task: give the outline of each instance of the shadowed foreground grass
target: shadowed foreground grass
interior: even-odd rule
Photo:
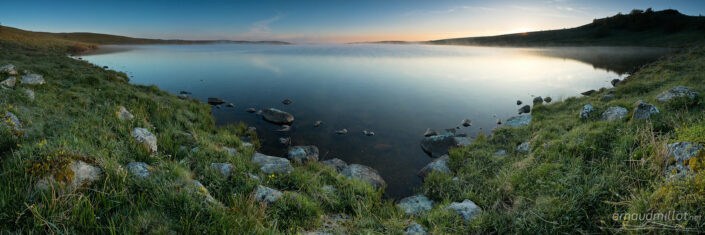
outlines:
[[[705,95],[705,48],[693,49],[645,67],[617,88],[612,101],[601,101],[604,89],[592,95],[534,107],[532,123],[528,127],[496,129],[492,136],[480,136],[471,146],[451,150],[449,166],[452,174],[431,173],[419,191],[436,202],[433,209],[420,216],[406,216],[382,195],[383,189],[375,190],[368,184],[343,177],[333,170],[318,163],[298,164],[290,175],[265,175],[249,160],[258,146],[255,133],[248,132],[243,124],[216,128],[208,105],[193,100],[182,100],[153,86],[130,85],[124,73],[103,69],[85,62],[68,58],[59,50],[29,48],[18,44],[0,42],[0,66],[12,62],[20,71],[27,70],[44,75],[47,85],[18,84],[14,89],[0,89],[0,109],[15,113],[24,126],[21,134],[0,126],[0,232],[21,233],[285,233],[292,234],[319,229],[329,215],[346,214],[352,218],[338,228],[352,234],[400,234],[413,221],[435,234],[498,233],[606,233],[630,231],[681,232],[705,232],[705,220],[647,221],[613,220],[614,213],[686,212],[692,215],[705,215],[705,170],[695,167],[695,177],[672,181],[663,178],[667,162],[666,144],[681,140],[705,143],[705,122],[703,98],[687,102],[678,100],[664,104],[654,101],[656,95],[676,85],[685,85]],[[100,167],[104,172],[101,178],[89,186],[67,193],[38,191],[33,187],[43,176],[62,167],[71,159],[85,161]],[[662,112],[646,121],[626,119],[620,121],[580,120],[577,115],[585,104],[592,104],[598,114],[610,106],[620,105],[631,110],[638,99],[657,105]],[[467,221],[443,208],[465,198],[473,201],[484,210],[476,219]],[[157,136],[159,151],[153,155],[131,137],[131,130],[137,127],[147,128]],[[253,199],[252,192],[259,184],[285,191],[283,198],[268,206]],[[152,176],[142,181],[122,169],[130,161],[141,161],[152,165]],[[209,166],[213,162],[233,163],[233,175],[227,179]],[[136,117],[129,121],[119,120],[116,113],[122,105]],[[517,144],[531,140],[531,151],[525,154],[515,151]],[[194,190],[186,186],[195,178],[206,187]],[[242,146],[241,136],[252,138],[253,147]],[[32,89],[37,95],[33,102],[22,89]],[[230,155],[220,147],[236,147],[238,154]],[[205,191],[216,199],[217,203],[205,202]],[[498,157],[492,154],[499,149],[507,150],[506,156]],[[333,193],[322,190],[323,185],[334,185]],[[246,173],[257,174],[260,179],[249,177]]]

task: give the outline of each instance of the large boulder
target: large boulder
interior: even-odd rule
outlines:
[[[142,179],[149,177],[151,174],[152,167],[149,165],[143,162],[131,162],[126,165],[126,168],[130,174]]]
[[[276,202],[279,198],[283,196],[283,194],[281,191],[264,186],[261,185],[260,184],[254,192],[254,196],[256,200],[265,202],[266,204],[270,204]]]
[[[0,82],[0,83],[3,87],[12,88],[16,85],[16,83],[17,79],[14,77],[10,77]]]
[[[695,99],[699,94],[699,93],[688,88],[684,86],[678,86],[670,89],[656,96],[656,100],[660,102],[667,102],[675,98],[683,97],[687,97],[689,99]]]
[[[583,120],[590,118],[591,115],[594,111],[595,110],[593,106],[589,104],[588,104],[584,106],[579,115],[580,119],[584,119]]]
[[[434,202],[425,196],[423,195],[415,195],[413,196],[407,197],[400,200],[400,201],[397,205],[397,207],[403,210],[405,214],[410,215],[420,215],[427,211],[431,210]]]
[[[294,169],[290,164],[289,160],[285,159],[286,158],[277,157],[266,155],[259,153],[255,153],[252,158],[252,162],[259,166],[261,171],[267,174],[284,174],[289,173]]]
[[[454,202],[450,205],[445,208],[447,210],[451,210],[461,217],[466,220],[470,220],[477,216],[481,211],[481,210],[475,203],[467,199],[462,202]]]
[[[277,124],[291,124],[294,120],[294,116],[284,111],[273,108],[268,108],[270,109],[263,110],[262,115],[263,119],[270,122]]]
[[[633,119],[640,120],[648,119],[651,115],[659,113],[659,110],[653,105],[644,102],[640,100],[636,102],[636,107],[633,113]]]
[[[152,153],[156,153],[157,151],[157,140],[156,136],[144,128],[134,128],[132,134],[133,137],[139,142],[146,146]]]
[[[444,155],[439,158],[431,162],[424,167],[419,171],[418,175],[424,178],[429,174],[433,172],[436,172],[443,173],[447,174],[451,172],[447,164],[449,157],[448,155]]]
[[[448,133],[441,135],[437,135],[426,137],[422,140],[421,145],[422,149],[432,157],[436,158],[448,153],[451,147],[457,147],[458,143],[455,137],[452,133]]]
[[[669,156],[668,165],[666,169],[666,175],[670,177],[681,177],[686,176],[692,173],[690,167],[692,167],[692,163],[690,160],[697,157],[699,152],[704,148],[702,145],[694,143],[688,142],[676,142],[668,145],[668,150]]]
[[[321,162],[323,165],[331,167],[335,169],[336,171],[341,172],[346,168],[348,167],[348,164],[344,161],[340,159],[336,158],[331,159],[327,160]]]
[[[10,64],[8,64],[6,65],[0,66],[0,73],[6,73],[10,75],[16,75],[18,74],[14,65]]]
[[[134,118],[134,114],[133,116],[124,106],[120,106],[119,109],[119,111],[117,113],[117,117],[121,120],[130,120]]]
[[[211,163],[210,166],[219,172],[227,178],[230,177],[232,171],[234,167],[232,164],[228,163]]]
[[[301,163],[303,162],[314,161],[318,161],[319,154],[319,150],[316,146],[310,145],[312,146],[294,146],[289,148],[287,158],[292,161]]]
[[[45,80],[44,80],[42,75],[36,74],[28,74],[23,76],[22,75],[21,80],[22,84],[35,85],[40,85],[45,83]]]
[[[38,189],[43,190],[47,190],[54,186],[64,192],[72,191],[83,186],[87,186],[101,178],[102,172],[100,168],[79,160],[78,161],[74,160],[67,166],[63,169],[55,170],[49,175],[39,181],[35,186]]]
[[[378,188],[382,187],[386,185],[386,183],[376,170],[370,167],[362,165],[356,164],[351,164],[340,173],[349,178],[359,179],[367,182],[371,184],[374,188]]]
[[[505,124],[506,126],[511,127],[520,127],[527,126],[530,124],[532,117],[530,114],[525,115],[515,116],[508,119],[507,120]]]
[[[627,115],[629,111],[626,108],[618,106],[612,106],[614,107],[610,107],[605,111],[603,112],[601,116],[601,120],[608,121],[612,121],[619,120],[623,118]]]

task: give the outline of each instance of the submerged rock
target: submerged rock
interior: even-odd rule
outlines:
[[[473,126],[472,125],[472,121],[469,119],[465,119],[461,121],[461,125],[465,127]]]
[[[294,169],[290,164],[289,160],[279,157],[270,156],[259,153],[255,153],[252,158],[252,162],[259,166],[261,171],[267,174],[284,174],[289,173]]]
[[[366,136],[373,136],[376,134],[372,131],[366,130],[363,130],[362,133]]]
[[[72,191],[83,186],[87,186],[100,179],[103,171],[99,168],[79,160],[72,160],[70,164],[66,168],[52,173],[39,181],[35,186],[37,189],[44,190],[48,190],[53,186],[58,187],[61,191],[66,192]]]
[[[344,128],[345,129],[338,130],[335,132],[336,134],[343,135],[348,133],[348,130]]]
[[[124,106],[120,106],[117,115],[120,120],[130,120],[134,118],[134,114],[133,116]]]
[[[531,107],[528,105],[526,105],[522,107],[518,110],[518,114],[529,113],[531,112]]]
[[[351,164],[343,170],[341,174],[349,178],[359,179],[367,182],[371,184],[375,188],[380,188],[386,185],[385,181],[382,178],[376,170],[370,167],[362,165],[356,164]]]
[[[278,109],[272,108],[267,109],[262,111],[262,116],[264,120],[277,124],[291,124],[294,120],[294,116],[284,111]]]
[[[631,118],[638,120],[648,119],[651,115],[659,113],[659,110],[653,105],[644,102],[640,100],[635,103],[637,107],[636,108],[633,113],[633,117]]]
[[[286,99],[282,101],[283,104],[288,105],[292,103],[293,102],[289,99]]]
[[[475,203],[467,199],[462,202],[454,202],[450,205],[445,208],[446,210],[450,210],[454,212],[461,217],[466,220],[470,220],[477,216],[481,211],[481,210]]]
[[[459,144],[452,133],[448,133],[443,135],[438,135],[426,137],[422,140],[421,145],[422,149],[427,153],[433,157],[436,158],[448,153],[451,147],[455,147]]]
[[[451,172],[447,164],[449,157],[448,155],[444,155],[439,158],[431,162],[421,169],[417,174],[423,178],[424,178],[429,174],[433,172],[448,174]]]
[[[230,177],[231,173],[231,172],[234,167],[232,164],[228,163],[211,163],[210,166],[215,169],[222,174],[227,178]]]
[[[38,85],[45,84],[45,80],[44,80],[42,75],[36,74],[28,74],[23,76],[22,75],[21,80],[22,84],[34,85]]]
[[[226,101],[220,98],[209,97],[208,99],[207,97],[207,103],[211,105],[219,105],[225,103]]]
[[[656,96],[656,100],[660,102],[667,102],[675,98],[686,97],[689,99],[695,99],[699,94],[699,93],[688,88],[684,86],[678,86],[670,89]]]
[[[255,113],[256,111],[256,109],[254,108],[250,108],[246,109],[246,112],[251,113]]]
[[[132,134],[133,137],[139,142],[145,145],[152,153],[156,153],[157,151],[157,140],[156,136],[144,128],[134,128]]]
[[[584,106],[579,115],[580,119],[584,119],[583,120],[590,118],[591,115],[594,111],[595,110],[593,106],[589,104],[588,104]]]
[[[131,162],[126,165],[126,168],[130,174],[142,179],[146,178],[151,175],[151,171],[152,167],[149,165],[143,162]]]
[[[596,92],[596,90],[592,89],[594,90],[589,90],[581,93],[581,95],[588,96]]]
[[[693,173],[691,169],[693,162],[690,161],[698,156],[698,153],[704,149],[702,145],[690,142],[681,142],[668,144],[668,155],[669,153],[668,165],[666,169],[666,175],[669,177],[682,177],[690,175]]]
[[[628,114],[628,110],[626,108],[618,106],[612,106],[614,107],[609,107],[606,111],[602,113],[601,118],[601,120],[608,121],[613,121],[618,120],[623,118]]]
[[[528,126],[530,123],[532,118],[531,114],[529,114],[525,115],[515,116],[508,119],[507,120],[505,125],[509,127],[519,127]]]
[[[257,128],[253,126],[251,126],[247,128],[247,131],[254,132],[256,132]]]
[[[276,202],[279,198],[283,196],[283,194],[281,191],[271,188],[265,186],[259,185],[255,191],[254,193],[254,197],[256,200],[265,202],[266,204],[270,204]]]
[[[425,137],[427,137],[439,135],[439,133],[437,131],[430,128],[427,128],[427,129],[424,134]]]
[[[348,164],[342,160],[337,158],[333,158],[333,159],[326,160],[321,162],[322,164],[326,166],[333,167],[336,171],[341,172],[346,168],[348,167]]]
[[[319,153],[319,149],[315,146],[312,145],[308,146],[294,146],[289,148],[287,158],[292,161],[301,163],[303,162],[314,161],[318,161]]]
[[[517,105],[521,105],[523,102],[521,100],[517,100],[516,103]]]
[[[232,103],[229,103],[225,106],[231,108],[235,107],[236,106]]]
[[[433,206],[434,202],[425,196],[420,194],[401,199],[397,206],[399,208],[407,215],[420,215],[427,211],[431,210]]]
[[[314,122],[314,127],[319,127],[323,122],[319,120]]]
[[[287,132],[291,130],[291,126],[287,125],[282,125],[281,127],[283,128],[276,130],[279,132]]]

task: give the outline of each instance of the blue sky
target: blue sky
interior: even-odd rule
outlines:
[[[58,1],[4,0],[0,12],[0,22],[4,25],[35,31],[62,32],[96,32],[148,38],[183,39],[283,40],[301,43],[335,43],[359,41],[392,40],[427,40],[454,37],[477,36],[572,27],[588,23],[592,20],[637,8],[643,9],[651,7],[657,10],[672,8],[690,15],[705,14],[705,0],[597,0],[589,1],[567,0],[497,0],[493,1],[455,0],[418,1],[413,0],[301,1],[285,0],[239,1],[82,1],[64,0]]]

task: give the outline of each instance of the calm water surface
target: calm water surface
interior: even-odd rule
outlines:
[[[235,104],[235,108],[212,109],[217,125],[240,122],[256,127],[263,147],[260,151],[268,155],[285,156],[286,147],[278,142],[279,137],[291,137],[293,145],[315,145],[319,147],[321,159],[340,158],[347,162],[368,165],[378,170],[388,184],[387,196],[399,198],[410,195],[422,183],[416,172],[433,160],[420,149],[420,142],[427,127],[441,130],[458,126],[463,119],[470,118],[474,126],[457,130],[472,137],[481,132],[490,133],[499,118],[504,120],[516,114],[516,99],[530,104],[533,95],[553,98],[557,101],[590,89],[611,86],[609,80],[623,77],[636,68],[663,55],[666,51],[662,49],[629,48],[506,48],[407,45],[170,45],[126,47],[109,54],[83,55],[84,60],[128,73],[132,83],[158,86],[171,92],[182,90],[193,92],[192,96],[204,101],[209,97],[219,97]],[[281,127],[264,121],[258,116],[244,111],[251,107],[262,109],[273,107],[292,113],[296,119],[289,133],[275,132]],[[336,135],[334,131],[344,127],[351,132],[346,135]],[[360,133],[366,128],[377,134],[371,137]],[[281,103],[286,97],[294,101],[289,106]],[[325,123],[317,128],[312,127],[317,119]]]

